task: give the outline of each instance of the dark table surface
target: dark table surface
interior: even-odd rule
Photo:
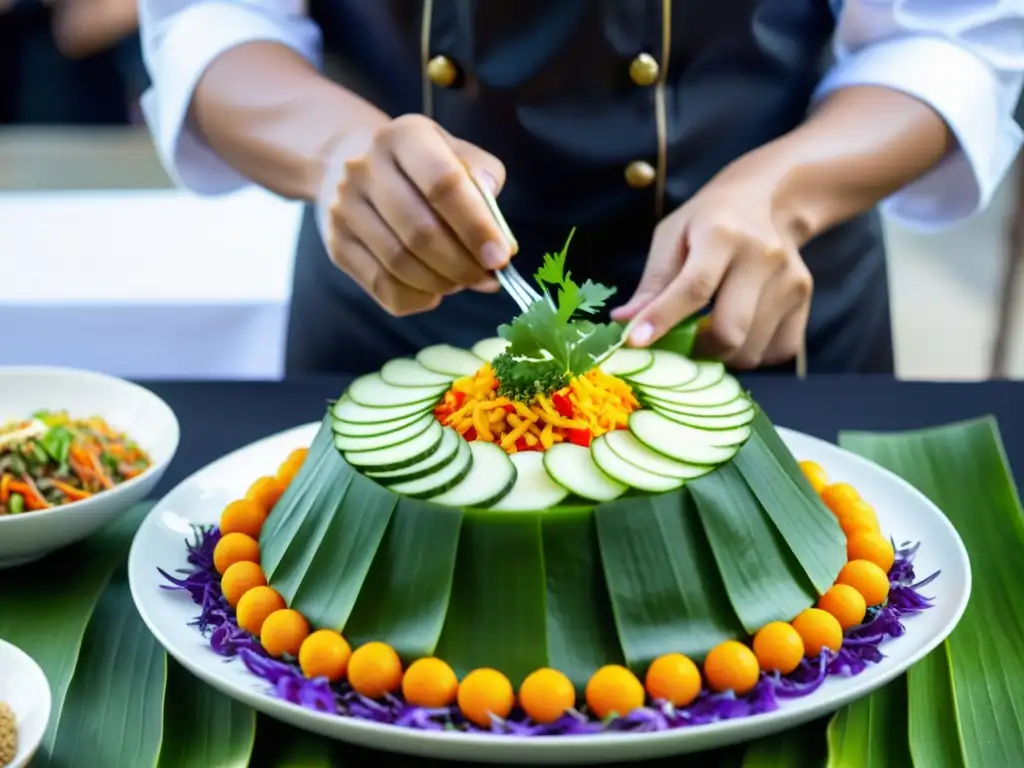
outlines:
[[[743,376],[743,382],[775,424],[834,441],[840,429],[854,429],[886,431],[922,428],[991,414],[996,416],[1015,477],[1024,479],[1024,382],[944,383],[900,382],[884,376],[814,376],[802,382],[785,376]],[[321,378],[279,382],[141,382],[167,401],[180,420],[182,435],[178,453],[156,492],[162,494],[193,472],[230,451],[278,431],[322,418],[326,401],[337,397],[347,382],[343,378]]]

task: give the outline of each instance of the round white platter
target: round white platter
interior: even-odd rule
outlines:
[[[159,589],[165,583],[156,566],[170,572],[186,566],[185,540],[191,537],[191,525],[215,525],[224,506],[242,494],[257,476],[271,474],[292,449],[310,444],[319,424],[311,424],[278,433],[224,456],[182,482],[158,503],[139,529],[129,557],[129,577],[134,600],[146,624],[173,657],[208,684],[266,714],[306,730],[365,747],[435,758],[487,762],[590,764],[645,759],[704,750],[749,740],[796,726],[829,713],[889,682],[941,643],[953,629],[967,605],[971,583],[970,564],[962,542],[947,518],[924,496],[896,475],[822,440],[786,429],[778,430],[796,458],[818,461],[834,481],[850,482],[876,507],[883,529],[898,542],[922,542],[914,567],[919,579],[941,569],[942,574],[923,591],[935,600],[932,608],[906,619],[907,633],[880,646],[886,658],[853,678],[830,677],[817,691],[805,697],[782,701],[779,709],[771,713],[654,733],[619,733],[590,736],[530,737],[422,731],[310,711],[272,696],[268,684],[249,673],[240,659],[227,663],[210,649],[207,639],[188,624],[199,611],[186,593]]]
[[[14,712],[18,736],[16,752],[12,762],[6,768],[26,768],[42,742],[51,713],[52,699],[50,687],[43,671],[27,653],[10,643],[0,639],[0,702],[6,703]]]

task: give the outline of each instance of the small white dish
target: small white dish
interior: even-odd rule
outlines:
[[[828,714],[890,682],[942,642],[956,626],[966,606],[972,586],[968,555],[954,527],[935,505],[897,475],[824,441],[783,428],[778,431],[796,457],[819,462],[834,480],[852,483],[875,507],[884,530],[898,542],[921,542],[914,566],[919,579],[941,569],[941,576],[923,591],[935,600],[932,608],[906,619],[906,634],[881,645],[885,658],[854,677],[832,677],[807,697],[785,700],[778,710],[765,714],[660,732],[526,738],[511,736],[416,730],[311,711],[270,695],[268,683],[250,674],[240,659],[227,663],[210,649],[208,640],[189,624],[200,611],[187,594],[160,588],[167,583],[156,570],[158,566],[169,573],[187,566],[185,541],[192,538],[191,525],[215,525],[225,504],[242,494],[255,477],[273,472],[283,457],[296,447],[310,444],[319,424],[310,424],[276,434],[228,454],[187,478],[159,502],[139,528],[128,558],[129,579],[134,601],[147,626],[175,659],[201,679],[230,696],[273,717],[309,731],[365,747],[433,758],[490,763],[594,764],[641,760],[705,750],[746,741],[788,729]]]
[[[18,735],[17,750],[13,761],[5,768],[25,768],[40,745],[49,721],[52,705],[51,691],[47,680],[42,670],[34,660],[17,647],[0,639],[0,701],[10,706],[14,712]]]
[[[53,551],[82,539],[126,511],[151,492],[173,457],[179,441],[179,425],[171,408],[161,399],[145,388],[116,377],[73,369],[50,367],[0,367],[0,424],[26,418],[38,410],[66,410],[73,417],[101,416],[115,429],[125,432],[149,454],[152,464],[146,471],[112,489],[75,503],[50,509],[0,517],[0,570],[38,559]]]

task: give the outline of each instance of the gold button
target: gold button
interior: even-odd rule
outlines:
[[[456,80],[458,75],[458,71],[454,63],[447,57],[443,55],[437,55],[428,62],[426,71],[429,78],[435,85],[444,88],[450,87]]]
[[[640,53],[637,57],[632,60],[629,70],[630,76],[633,82],[637,85],[643,87],[647,87],[656,83],[658,79],[660,70],[659,66],[654,57],[647,53]]]
[[[644,161],[636,161],[627,166],[625,173],[625,178],[628,185],[635,189],[642,189],[647,187],[654,182],[656,175],[655,169],[648,163]]]

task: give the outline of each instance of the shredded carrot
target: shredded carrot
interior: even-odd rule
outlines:
[[[572,379],[567,386],[548,396],[537,395],[530,403],[516,402],[497,394],[498,382],[490,365],[486,364],[473,375],[456,380],[435,410],[435,415],[442,424],[453,427],[457,433],[469,440],[480,440],[497,443],[510,454],[525,450],[545,450],[557,443],[566,441],[589,446],[590,440],[612,430],[626,428],[630,414],[640,406],[628,384],[597,369]]]
[[[70,484],[55,480],[51,480],[52,484],[72,500],[80,500],[90,498],[93,494],[84,490],[76,488]]]

